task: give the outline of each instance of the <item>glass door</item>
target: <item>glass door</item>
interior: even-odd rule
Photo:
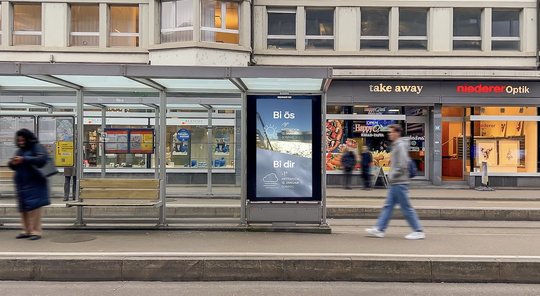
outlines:
[[[429,129],[428,118],[426,117],[409,117],[408,115],[406,122],[406,134],[410,140],[410,155],[411,159],[415,162],[418,169],[418,177],[421,179],[429,179],[429,143],[428,138],[429,132],[428,127]]]

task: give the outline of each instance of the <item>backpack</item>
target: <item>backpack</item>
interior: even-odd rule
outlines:
[[[409,178],[413,178],[417,176],[418,172],[418,170],[416,164],[413,160],[409,160],[408,165]]]

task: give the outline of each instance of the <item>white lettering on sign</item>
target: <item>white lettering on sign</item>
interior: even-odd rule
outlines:
[[[279,119],[283,118],[288,119],[294,119],[295,117],[295,113],[287,111],[274,111],[273,114],[273,118],[275,119]]]
[[[278,161],[273,161],[273,167],[276,168],[294,168],[295,164],[295,162],[290,160],[283,162],[280,160],[276,160]]]
[[[424,86],[420,85],[396,85],[394,86],[390,85],[386,85],[383,83],[373,85],[369,85],[369,91],[373,93],[400,93],[415,94],[419,95],[422,93]]]

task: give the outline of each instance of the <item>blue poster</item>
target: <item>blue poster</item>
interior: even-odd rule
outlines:
[[[191,134],[189,130],[185,129],[181,129],[176,133],[176,137],[178,141],[182,142],[186,142],[190,140]]]

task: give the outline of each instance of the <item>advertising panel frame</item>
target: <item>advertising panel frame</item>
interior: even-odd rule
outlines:
[[[257,94],[247,94],[246,107],[247,114],[246,135],[246,154],[248,161],[246,166],[247,174],[246,183],[247,201],[253,202],[321,202],[323,198],[323,191],[321,187],[323,171],[321,166],[322,162],[322,136],[322,128],[321,124],[322,120],[322,96],[310,94],[302,95],[279,95]],[[310,196],[292,196],[292,195],[272,197],[268,196],[258,196],[257,191],[257,180],[260,176],[257,175],[257,103],[260,100],[311,100],[311,106],[311,181],[311,192]],[[277,110],[285,112],[287,110]]]

